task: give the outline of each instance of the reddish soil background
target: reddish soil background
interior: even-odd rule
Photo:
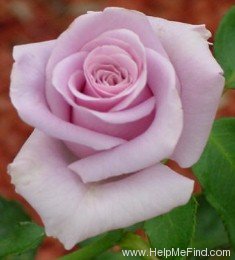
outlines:
[[[196,24],[206,24],[208,29],[214,34],[221,18],[225,13],[235,2],[234,0],[147,0],[114,0],[110,1],[98,0],[89,1],[69,0],[0,0],[0,62],[0,166],[0,194],[5,197],[11,199],[16,199],[23,203],[24,207],[35,220],[40,223],[40,219],[32,208],[21,198],[14,192],[14,188],[10,183],[10,179],[6,173],[6,167],[13,159],[33,129],[24,123],[19,118],[11,104],[8,96],[10,79],[10,73],[13,61],[11,54],[14,45],[47,40],[56,38],[60,33],[64,31],[74,18],[84,13],[89,10],[101,10],[107,6],[119,6],[138,10],[150,15],[162,17],[167,19]],[[57,241],[51,238],[47,238],[37,253],[36,260],[52,260],[66,253],[61,244]],[[217,117],[226,116],[235,116],[235,93],[228,91],[222,98]],[[190,174],[190,170],[182,170],[172,162],[171,164],[175,169],[186,174]]]

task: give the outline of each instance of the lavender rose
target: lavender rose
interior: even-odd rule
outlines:
[[[167,212],[175,207],[186,203],[190,198],[193,188],[193,181],[176,173],[160,162],[169,157],[184,167],[189,167],[197,161],[202,152],[208,138],[224,83],[221,69],[210,53],[207,41],[210,34],[202,24],[198,26],[168,21],[160,18],[148,17],[141,13],[118,8],[108,8],[101,12],[90,12],[77,18],[69,28],[55,40],[46,42],[15,46],[13,55],[15,60],[12,73],[10,96],[22,120],[36,128],[8,169],[16,189],[36,210],[44,222],[47,235],[56,237],[69,249],[82,240],[109,230],[124,227]]]

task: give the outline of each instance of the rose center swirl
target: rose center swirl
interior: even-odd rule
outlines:
[[[91,52],[90,52],[85,60],[83,68],[86,81],[87,87],[91,88],[101,96],[111,95],[115,95],[119,93],[125,89],[129,87],[137,80],[139,71],[135,61],[133,60],[132,56],[122,49],[117,46],[112,46],[100,46],[96,48]]]

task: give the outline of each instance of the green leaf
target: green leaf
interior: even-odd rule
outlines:
[[[76,259],[83,260],[88,260],[93,259],[115,245],[121,239],[123,232],[122,230],[115,230],[110,232],[109,232],[99,236],[99,238],[92,242],[88,245],[76,251],[65,256],[60,258],[62,260],[78,260]]]
[[[35,260],[36,250],[33,250],[29,251],[25,252],[27,253],[23,253],[19,255],[20,254],[16,255],[11,255],[4,257],[4,260]]]
[[[192,198],[186,205],[179,207],[164,215],[155,218],[145,222],[144,226],[147,233],[149,237],[152,247],[159,250],[175,248],[185,249],[191,245],[192,238],[194,233],[195,221],[195,217],[197,204],[195,198]],[[173,257],[173,259],[181,259],[181,257]]]
[[[89,238],[83,241],[78,244],[80,249],[81,248],[88,246],[90,244],[100,240],[101,239],[107,235],[107,232],[100,234],[94,237]]]
[[[235,209],[234,205],[235,199],[235,132],[235,118],[226,118],[215,121],[208,143],[200,159],[197,164],[192,167],[203,188],[207,199],[210,203],[217,211],[221,217],[225,225],[226,229],[229,233],[229,237],[234,248],[235,248]]]
[[[228,237],[222,222],[219,216],[214,208],[206,201],[205,197],[201,195],[197,198],[198,204],[196,223],[195,235],[193,240],[192,245],[193,248],[202,249],[208,248],[209,249],[213,249],[219,247],[223,247],[229,244]]]
[[[13,254],[21,254],[32,249],[36,248],[41,242],[44,236],[44,232],[42,228],[35,224],[31,222],[29,218],[22,209],[18,203],[12,201],[8,201],[0,197],[0,257],[1,257]]]
[[[225,73],[226,85],[226,87],[231,88],[235,88],[235,6],[229,10],[223,18],[220,24],[216,34],[214,46],[215,56],[218,62],[219,62],[223,69]]]

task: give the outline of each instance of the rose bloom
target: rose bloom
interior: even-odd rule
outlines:
[[[11,78],[10,97],[21,118],[35,129],[8,169],[17,192],[21,195],[36,209],[43,221],[47,235],[58,238],[68,250],[78,242],[106,231],[124,227],[163,214],[180,205],[187,203],[193,190],[193,181],[178,174],[161,162],[168,158],[175,160],[181,167],[189,167],[198,160],[206,144],[223,88],[224,82],[221,69],[211,54],[207,40],[211,35],[204,25],[193,25],[169,21],[153,17],[148,17],[141,13],[120,8],[108,8],[101,12],[90,12],[77,18],[66,31],[55,40],[18,46],[14,48],[14,63]]]

